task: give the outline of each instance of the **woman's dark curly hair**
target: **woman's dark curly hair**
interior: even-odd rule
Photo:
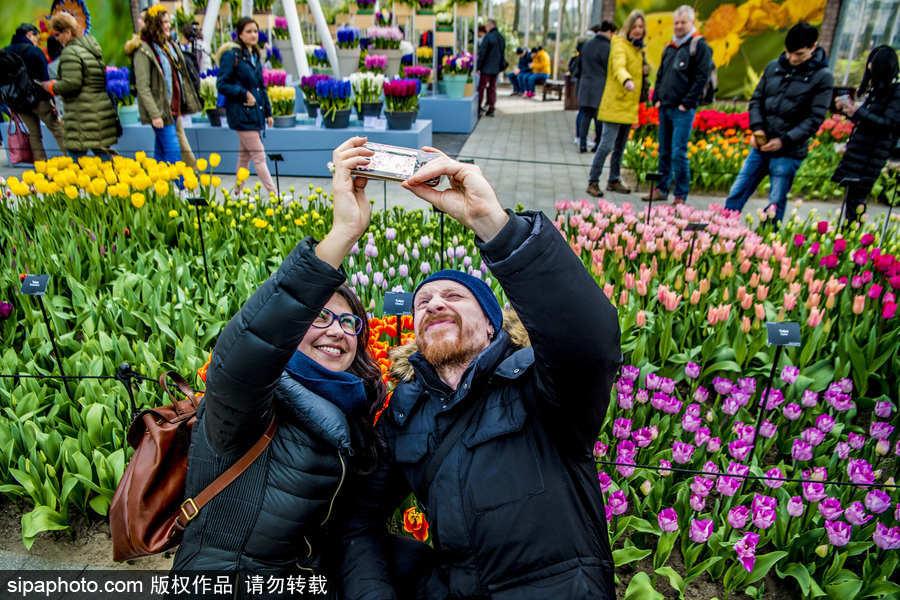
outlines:
[[[161,11],[152,17],[150,14],[145,13],[143,17],[144,21],[144,25],[141,31],[141,39],[146,42],[150,43],[154,43],[160,46],[165,46],[168,41],[167,37],[163,32],[163,18],[167,15],[172,18],[167,11]]]

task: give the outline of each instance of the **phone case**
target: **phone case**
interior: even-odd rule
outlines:
[[[376,143],[367,143],[366,147],[375,152],[368,165],[351,170],[352,174],[369,178],[389,181],[400,182],[409,178],[419,169],[430,161],[441,156],[436,153],[430,153],[415,149]],[[439,177],[426,183],[433,186],[439,184]]]

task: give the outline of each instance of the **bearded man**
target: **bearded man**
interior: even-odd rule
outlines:
[[[391,584],[401,578],[387,552],[384,521],[412,490],[427,519],[434,550],[410,572],[424,580],[415,597],[481,600],[614,599],[613,564],[602,497],[592,450],[605,416],[615,375],[622,359],[616,310],[553,225],[541,212],[505,212],[478,167],[442,156],[423,167],[402,185],[473,231],[485,265],[500,284],[514,310],[504,314],[491,288],[484,281],[460,271],[438,271],[416,288],[412,304],[416,341],[394,354],[394,375],[400,382],[376,425],[387,445],[387,459],[356,494],[343,537],[342,598],[377,600],[407,597]],[[424,182],[444,175],[450,180],[450,189],[438,192]]]

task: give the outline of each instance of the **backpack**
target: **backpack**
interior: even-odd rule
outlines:
[[[0,53],[0,103],[4,104],[18,112],[29,112],[39,100],[37,89],[29,74],[21,56],[9,49],[2,49]]]
[[[715,98],[715,94],[718,88],[717,68],[713,62],[707,82],[698,101],[698,106],[713,104]],[[690,41],[690,45],[689,49],[691,58],[696,54],[698,43],[704,37],[700,36],[693,36]]]
[[[136,415],[128,431],[127,441],[135,450],[116,490],[109,509],[110,530],[113,543],[113,559],[119,562],[164,551],[179,544],[185,527],[208,502],[246,470],[265,450],[275,433],[276,425],[274,418],[261,438],[236,462],[195,497],[185,499],[185,485],[191,433],[196,420],[196,412],[201,399],[181,376],[170,370],[159,377],[162,388],[171,399],[171,404],[144,410]],[[172,383],[185,399],[180,399],[168,388]]]

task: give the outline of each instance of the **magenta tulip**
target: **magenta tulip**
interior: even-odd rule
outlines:
[[[685,374],[688,378],[695,379],[699,377],[701,369],[699,364],[691,362],[689,362],[684,369]]]
[[[673,459],[676,463],[683,464],[690,462],[695,447],[691,444],[677,441],[673,443]]]
[[[665,532],[673,532],[678,530],[678,516],[674,508],[665,508],[658,515],[658,522],[661,529]]]
[[[871,513],[880,514],[886,512],[892,504],[890,496],[882,490],[878,489],[873,489],[866,494],[865,501],[865,506]]]
[[[759,535],[752,532],[746,532],[743,538],[736,543],[734,547],[736,553],[741,563],[748,572],[752,572],[755,562],[756,547],[759,539]]]
[[[786,508],[789,515],[793,517],[798,517],[802,515],[805,507],[803,500],[800,496],[793,496],[788,500]]]
[[[817,429],[823,433],[829,433],[833,429],[835,422],[831,416],[827,414],[823,414],[816,418],[815,424]]]
[[[781,374],[781,378],[783,382],[789,385],[794,383],[797,379],[799,375],[799,370],[796,366],[786,365],[782,370]]]
[[[853,459],[848,462],[847,469],[847,473],[851,481],[856,484],[870,484],[874,483],[875,477],[872,467],[865,459]]]
[[[630,419],[624,418],[619,418],[614,420],[613,429],[613,435],[614,437],[622,440],[627,439],[631,436],[632,422]]]
[[[762,481],[768,487],[774,489],[780,488],[784,483],[784,476],[782,472],[777,468],[772,468],[765,473],[766,477],[775,478],[777,479],[768,479]]]
[[[729,512],[727,519],[729,524],[736,529],[742,529],[746,524],[750,515],[750,510],[747,506],[739,505],[732,508]]]
[[[736,461],[745,461],[753,447],[753,445],[747,443],[741,439],[732,441],[728,445],[728,452]]]
[[[759,432],[762,437],[767,439],[771,439],[776,435],[777,431],[777,426],[773,423],[766,419],[761,423]]]
[[[874,411],[876,416],[880,418],[889,418],[892,412],[892,404],[887,401],[883,401],[879,402],[876,402],[875,409]]]
[[[795,403],[788,403],[782,410],[783,414],[787,419],[791,421],[795,421],[802,417],[803,412],[801,406]]]
[[[826,497],[825,489],[823,484],[818,482],[808,482],[802,484],[804,498],[809,502],[814,503],[819,501]]]
[[[844,517],[851,525],[860,526],[864,525],[874,517],[866,513],[862,502],[856,501],[847,507],[844,513]]]
[[[818,503],[818,509],[821,515],[828,521],[837,519],[843,514],[843,509],[838,499],[833,497],[827,497]]]
[[[792,459],[799,461],[806,461],[812,459],[812,446],[808,443],[800,439],[794,439],[791,451]]]
[[[870,424],[869,435],[878,440],[885,440],[890,437],[894,430],[894,426],[884,422],[874,421]]]
[[[602,471],[598,473],[598,479],[600,483],[602,493],[606,493],[611,486],[612,485],[612,481],[609,475]]]
[[[623,514],[628,510],[629,504],[625,492],[621,490],[616,490],[610,494],[607,503],[613,515],[619,515]]]
[[[801,434],[802,441],[813,447],[820,445],[824,439],[825,435],[821,430],[815,427],[811,427],[804,430]]]
[[[849,524],[843,521],[825,521],[825,527],[830,543],[834,546],[842,547],[846,545],[850,540],[852,528]]]
[[[696,512],[701,512],[705,509],[706,497],[698,494],[692,494],[689,500],[689,504],[692,509]]]
[[[876,523],[876,528],[873,537],[874,543],[880,548],[886,550],[891,550],[900,548],[900,526],[897,526],[889,528],[881,523]]]
[[[721,439],[717,437],[712,437],[707,443],[707,451],[710,453],[714,453],[719,451],[722,445]]]
[[[713,520],[709,519],[703,520],[691,520],[689,538],[696,543],[705,543],[709,538],[713,531]]]
[[[758,528],[763,530],[767,529],[773,525],[777,517],[776,511],[774,509],[767,507],[761,507],[753,512],[752,521],[753,525]]]

